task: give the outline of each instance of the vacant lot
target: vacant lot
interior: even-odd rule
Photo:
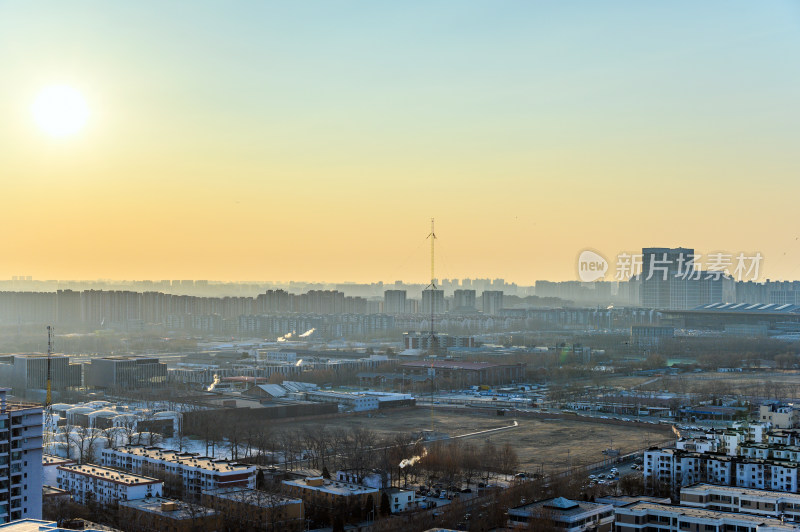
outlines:
[[[602,452],[613,444],[613,448],[625,453],[668,439],[671,434],[670,427],[646,424],[617,425],[588,421],[555,420],[502,417],[482,413],[434,410],[433,417],[429,408],[421,407],[371,415],[361,414],[323,420],[292,422],[291,428],[335,426],[349,429],[363,427],[383,434],[416,433],[427,428],[446,433],[452,437],[511,425],[517,420],[519,427],[491,434],[478,434],[467,439],[480,446],[489,438],[495,445],[512,444],[519,455],[521,469],[533,470],[543,466],[545,470],[566,468],[569,464],[577,466],[599,461],[605,458]],[[279,424],[276,428],[287,428],[288,424]]]

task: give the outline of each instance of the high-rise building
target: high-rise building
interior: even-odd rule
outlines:
[[[435,314],[441,314],[445,312],[444,290],[436,289],[427,289],[422,292],[421,314],[429,314],[432,312]]]
[[[406,290],[386,290],[384,293],[384,307],[383,312],[387,314],[402,314],[406,312],[406,308],[407,294]]]
[[[3,453],[3,464],[0,468],[0,486],[6,493],[0,497],[0,524],[21,518],[41,519],[42,505],[43,470],[42,461],[43,410],[41,405],[11,402],[6,397],[11,390],[7,388],[0,388],[0,448],[5,449]]]
[[[503,291],[491,290],[485,290],[482,294],[482,309],[484,314],[489,315],[496,315],[503,306],[503,298],[504,294]]]
[[[453,312],[476,311],[476,291],[471,289],[460,289],[454,291]]]
[[[719,272],[711,270],[702,270],[697,262],[698,257],[692,248],[643,248],[642,253],[642,269],[640,275],[639,292],[640,304],[644,307],[656,309],[681,310],[693,309],[703,304],[725,302],[731,302],[736,298],[733,280]]]

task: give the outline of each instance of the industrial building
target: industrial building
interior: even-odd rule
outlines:
[[[46,390],[47,378],[47,354],[21,354],[14,355],[0,356],[0,381],[13,383],[19,393],[30,390]],[[51,355],[51,385],[53,390],[59,391],[82,386],[82,365],[70,363],[70,357],[63,355]]]
[[[108,356],[110,357],[93,358],[86,367],[85,374],[85,383],[87,387],[112,389],[119,388],[130,389],[164,387],[167,382],[167,365],[160,362],[156,357],[136,356]]]
[[[490,385],[520,382],[524,381],[526,365],[522,363],[514,364],[505,364],[489,362],[466,362],[446,360],[432,360],[430,361],[412,361],[401,364],[400,368],[405,374],[422,376],[426,375],[437,379],[440,378],[451,379],[460,386],[476,385],[481,384]]]
[[[677,328],[719,331],[734,335],[747,336],[766,336],[800,332],[800,305],[767,303],[710,303],[684,310],[671,310],[663,312],[662,321]]]
[[[455,347],[476,347],[476,339],[472,336],[455,336],[437,333],[433,335],[429,332],[407,332],[403,334],[403,341],[404,349],[419,349],[426,350],[430,349],[435,345],[440,349],[445,349]]]

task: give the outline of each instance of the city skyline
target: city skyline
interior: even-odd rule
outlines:
[[[437,277],[500,277],[531,285],[537,279],[572,280],[579,251],[590,248],[610,255],[651,245],[764,254],[766,279],[800,278],[800,242],[792,225],[800,159],[796,156],[800,66],[789,60],[800,47],[800,12],[792,2],[678,3],[662,6],[620,2],[575,6],[488,2],[385,4],[362,3],[248,4],[232,7],[197,1],[190,10],[173,3],[142,9],[104,3],[25,2],[0,5],[0,60],[4,64],[0,111],[4,193],[0,198],[0,223],[4,226],[0,278],[29,274],[36,278],[317,279],[363,282],[378,279],[426,280],[428,218],[437,220]],[[38,122],[30,112],[43,88],[67,84],[81,94],[87,108],[66,136],[51,136],[54,124]]]

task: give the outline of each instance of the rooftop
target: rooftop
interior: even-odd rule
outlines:
[[[707,483],[699,483],[681,488],[681,492],[689,490],[696,491],[721,492],[738,495],[744,495],[754,497],[771,498],[794,499],[800,502],[800,493],[795,493],[780,491],[745,488],[732,486],[705,484]]]
[[[617,511],[626,510],[637,512],[657,512],[681,515],[697,519],[706,519],[715,521],[740,522],[745,521],[751,524],[768,526],[781,530],[796,530],[795,526],[785,523],[778,519],[761,516],[742,513],[725,512],[684,506],[677,506],[662,504],[658,504],[647,502],[639,502],[619,508]]]
[[[534,514],[540,510],[557,513],[561,517],[572,517],[584,514],[588,512],[596,512],[604,510],[613,511],[613,506],[609,504],[594,503],[567,499],[562,497],[552,499],[548,499],[522,505],[508,509],[510,515],[529,515]]]
[[[268,508],[276,506],[292,504],[302,504],[302,499],[288,497],[273,493],[253,489],[238,487],[227,487],[208,490],[202,492],[206,495],[223,499],[246,503],[250,505]]]
[[[478,370],[499,367],[512,366],[516,364],[503,364],[483,361],[473,362],[450,361],[440,360],[435,360],[433,361],[414,361],[404,362],[400,367],[431,368],[447,369]]]
[[[217,513],[214,509],[181,501],[159,497],[150,497],[148,498],[123,501],[119,501],[120,506],[134,509],[145,512],[166,516],[172,519],[191,519],[216,515]]]
[[[110,468],[92,464],[83,464],[79,465],[74,465],[58,466],[59,471],[72,472],[82,475],[100,479],[119,484],[134,485],[161,484],[161,481],[154,478],[136,475]]]
[[[75,532],[57,526],[56,522],[50,521],[31,519],[21,519],[0,525],[0,532]],[[104,529],[92,528],[82,528],[83,532],[102,532]]]
[[[43,454],[42,459],[43,465],[61,465],[72,464],[76,461],[69,459],[63,458],[58,456],[47,454]]]
[[[800,314],[800,305],[768,303],[722,303],[718,302],[699,306],[686,312],[730,313],[749,314],[784,314],[788,315],[795,314]]]
[[[121,453],[144,457],[154,460],[158,460],[180,464],[189,467],[200,469],[217,471],[222,472],[238,472],[251,471],[255,472],[256,468],[254,466],[223,460],[214,459],[201,456],[195,453],[183,452],[155,447],[148,447],[141,445],[130,445],[112,450],[116,453]]]
[[[378,489],[351,483],[332,480],[325,480],[319,485],[315,485],[314,477],[302,479],[284,480],[283,484],[311,490],[321,491],[327,493],[343,496],[377,493]]]

